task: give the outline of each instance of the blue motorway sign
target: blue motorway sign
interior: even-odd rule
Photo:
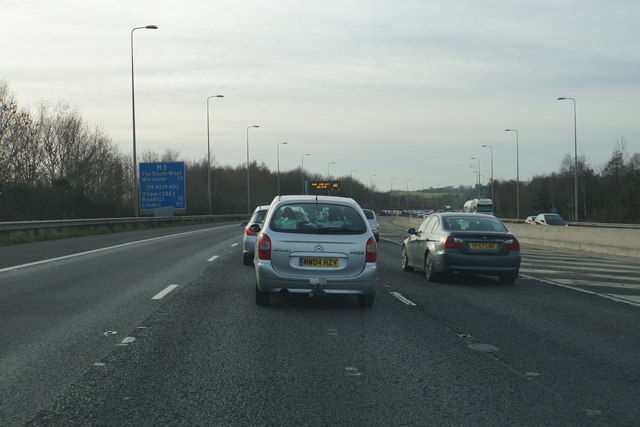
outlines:
[[[163,162],[159,163],[139,163],[140,189],[140,209],[147,212],[152,211],[157,208],[172,207],[177,211],[184,212],[186,208],[185,181],[184,162]]]

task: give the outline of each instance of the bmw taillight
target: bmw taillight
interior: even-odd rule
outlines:
[[[271,260],[271,249],[272,247],[270,238],[264,233],[260,235],[258,243],[258,259],[263,260]]]
[[[520,250],[520,246],[519,241],[515,238],[514,238],[504,242],[505,247],[510,250],[518,251]]]
[[[377,245],[374,237],[370,237],[367,242],[366,245],[366,262],[369,263],[373,263],[377,261]]]
[[[464,241],[458,238],[452,236],[448,236],[447,238],[442,241],[442,247],[445,248],[456,248],[460,247],[464,245]]]
[[[249,225],[247,225],[245,229],[246,235],[251,236],[256,236],[254,235],[258,234],[250,229],[251,224]]]

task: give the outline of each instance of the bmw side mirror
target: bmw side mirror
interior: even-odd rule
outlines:
[[[250,226],[250,230],[255,233],[258,233],[261,229],[260,225],[258,224],[253,224]]]

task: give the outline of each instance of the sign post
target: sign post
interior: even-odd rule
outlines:
[[[178,214],[184,214],[186,210],[185,176],[184,169],[184,162],[163,162],[159,163],[139,163],[140,189],[140,210],[142,214],[154,214],[161,211],[163,216],[172,211]]]
[[[341,192],[340,181],[334,180],[327,180],[323,181],[307,181],[307,194],[315,195],[320,194],[324,194],[325,192],[330,195],[337,195]]]

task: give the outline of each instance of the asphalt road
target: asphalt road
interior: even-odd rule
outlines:
[[[580,268],[562,277],[589,282],[595,264],[591,256],[579,262],[580,256],[524,247],[526,274],[513,285],[503,285],[493,278],[477,276],[457,278],[444,283],[427,284],[421,272],[405,273],[400,270],[400,244],[404,230],[383,218],[376,303],[369,309],[359,308],[352,296],[311,299],[305,296],[274,297],[269,308],[254,305],[254,269],[241,265],[241,230],[237,224],[181,229],[103,236],[0,249],[0,425],[107,425],[111,426],[172,425],[598,425],[633,426],[640,417],[640,369],[636,360],[640,352],[640,306],[607,296],[606,287],[577,283],[556,283],[558,268],[550,268],[552,259]],[[633,281],[614,277],[618,292],[633,292]],[[11,268],[65,255],[69,258]],[[537,268],[535,258],[550,257]]]

